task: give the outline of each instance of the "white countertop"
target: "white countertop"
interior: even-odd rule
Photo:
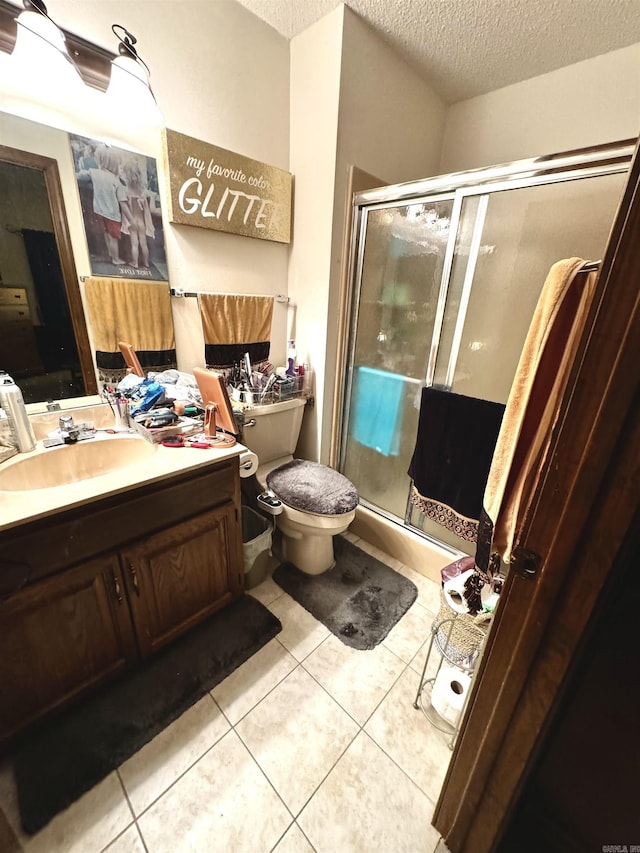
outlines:
[[[185,447],[171,448],[160,445],[155,452],[141,460],[100,475],[54,487],[21,491],[0,491],[0,532],[33,520],[159,481],[167,477],[214,466],[224,460],[237,456],[247,449],[242,445],[237,444],[229,448],[214,448],[202,449]],[[24,458],[55,452],[56,448],[45,448],[40,440],[31,453],[17,455],[1,464],[0,470],[16,465]],[[88,441],[96,444],[103,440],[118,440],[119,436],[100,433]],[[144,438],[136,437],[140,442],[145,442]],[[129,439],[131,434],[122,433]]]

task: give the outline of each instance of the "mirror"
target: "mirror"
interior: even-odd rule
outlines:
[[[0,111],[0,222],[0,368],[10,373],[20,387],[31,412],[44,411],[47,400],[60,401],[63,408],[100,402],[92,332],[84,310],[84,278],[93,273],[95,259],[90,255],[92,233],[88,242],[77,178],[71,133]],[[125,276],[167,280],[167,274],[161,218],[151,210],[156,238],[150,240],[152,269],[128,270]],[[32,269],[40,265],[38,248],[26,249],[27,231],[49,234],[34,238],[48,243],[50,264],[46,264],[46,285],[36,283],[37,274]],[[120,277],[120,273],[109,266],[101,274]],[[21,343],[16,346],[17,325],[20,325]],[[43,329],[43,318],[47,313],[50,328]],[[14,188],[9,197],[6,190],[7,180]],[[57,351],[60,365],[52,359],[52,351]],[[38,346],[46,339],[42,352]]]
[[[20,387],[26,403],[66,400],[98,393],[67,220],[58,165],[55,159],[0,144],[0,196],[3,200],[0,215],[0,367],[8,372]]]

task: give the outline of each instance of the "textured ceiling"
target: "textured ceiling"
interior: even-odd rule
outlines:
[[[640,0],[347,0],[346,4],[364,20],[431,84],[433,88],[448,104],[471,97],[640,41]],[[241,4],[290,40],[339,5],[339,0],[238,0]]]

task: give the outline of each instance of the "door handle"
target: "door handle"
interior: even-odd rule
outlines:
[[[140,589],[136,571],[135,567],[130,562],[129,566],[132,583],[137,596],[140,597]]]
[[[121,604],[123,600],[121,592],[120,582],[118,576],[114,573],[113,578],[115,592],[118,603]]]

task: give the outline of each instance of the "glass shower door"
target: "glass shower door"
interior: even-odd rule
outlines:
[[[595,261],[601,258],[605,249],[611,224],[625,184],[626,174],[609,174],[575,180],[494,190],[465,196],[460,219],[461,228],[472,232],[470,239],[457,241],[464,252],[457,251],[454,258],[436,359],[431,380],[433,384],[465,396],[506,403],[530,323],[550,266],[560,259],[573,256]],[[460,539],[410,505],[407,518],[409,524],[441,542],[468,553],[475,552],[475,545]],[[469,216],[471,204],[476,204],[476,217]]]
[[[453,251],[449,236],[457,231],[453,195],[433,199],[421,199],[401,204],[377,206],[363,212],[361,262],[357,281],[343,437],[341,470],[357,487],[361,502],[391,516],[404,520],[407,506],[408,482],[407,470],[413,452],[418,420],[421,388],[425,384],[432,342],[441,325],[444,295],[441,291],[443,270]]]
[[[507,398],[525,338],[544,280],[552,264],[563,257],[576,256],[597,261],[602,255],[625,181],[625,170],[610,173],[522,180],[473,186],[409,200],[382,201],[361,206],[356,250],[351,337],[339,468],[356,486],[362,504],[400,523],[406,524],[456,551],[474,552],[474,547],[421,513],[409,500],[411,481],[407,473],[415,446],[422,386],[435,385],[463,395],[504,403]]]

